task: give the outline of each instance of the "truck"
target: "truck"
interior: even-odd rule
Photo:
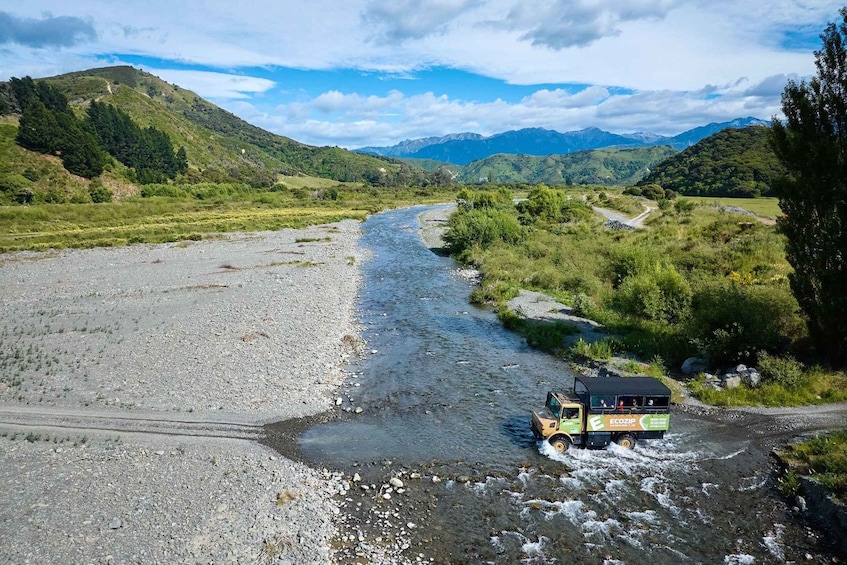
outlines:
[[[537,440],[546,440],[559,452],[564,452],[573,446],[586,447],[604,447],[614,442],[624,448],[633,449],[639,440],[661,439],[669,428],[671,393],[670,389],[659,380],[651,377],[595,377],[575,376],[573,390],[566,392],[548,392],[544,408],[532,412],[530,428]]]

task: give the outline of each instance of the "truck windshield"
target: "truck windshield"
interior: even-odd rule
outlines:
[[[560,416],[562,407],[558,400],[551,394],[548,399],[546,406],[557,418]]]

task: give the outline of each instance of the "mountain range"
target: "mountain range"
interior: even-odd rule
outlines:
[[[728,128],[742,128],[752,125],[770,125],[765,121],[750,117],[719,123],[712,123],[689,130],[672,137],[668,137],[646,132],[626,134],[616,134],[593,127],[563,133],[543,128],[528,128],[509,131],[486,137],[476,133],[460,133],[439,137],[431,137],[404,141],[391,147],[364,147],[355,152],[388,157],[429,159],[457,165],[463,165],[498,154],[533,155],[537,156],[562,155],[580,151],[608,148],[630,148],[667,145],[677,150],[682,150],[715,133]]]

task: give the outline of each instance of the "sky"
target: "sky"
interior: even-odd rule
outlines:
[[[838,21],[841,3],[822,0],[252,0],[248,2],[216,0],[148,0],[144,2],[27,0],[0,4],[0,80],[26,76],[38,78],[97,67],[129,64],[196,93],[255,125],[309,144],[351,148],[393,145],[403,140],[465,132],[487,135],[535,126],[565,132],[593,126],[616,133],[649,132],[669,136],[705,124],[750,116],[768,120],[780,114],[780,96],[788,80],[804,80],[815,74],[814,54],[826,23]]]

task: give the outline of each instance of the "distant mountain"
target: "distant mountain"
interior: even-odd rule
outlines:
[[[510,154],[543,156],[568,154],[577,151],[614,147],[627,148],[649,146],[668,145],[681,150],[718,131],[728,128],[741,128],[750,125],[767,125],[764,121],[749,117],[722,123],[714,123],[687,131],[673,137],[667,137],[648,132],[639,132],[628,134],[614,134],[594,127],[563,133],[541,128],[531,128],[509,131],[487,137],[476,134],[466,133],[404,141],[397,145],[389,147],[368,147],[356,150],[358,152],[397,157],[430,159],[462,165],[497,154]]]
[[[640,181],[639,185],[654,184],[686,195],[697,196],[721,196],[748,197],[770,194],[773,179],[786,173],[770,146],[768,138],[768,127],[755,125],[740,129],[730,128],[722,130],[698,142],[694,145],[654,166],[650,174]]]
[[[412,140],[405,140],[396,145],[388,147],[365,147],[353,150],[356,152],[391,157],[407,157],[420,150],[431,145],[435,145],[452,141],[477,140],[483,139],[482,135],[474,133],[457,133],[439,137],[429,137]]]
[[[487,182],[508,184],[513,183],[576,184],[623,185],[634,184],[650,172],[652,167],[678,152],[667,145],[624,149],[620,148],[608,148],[575,152],[569,154],[541,156],[500,154],[470,163],[463,168],[456,179],[460,182],[471,183]]]

